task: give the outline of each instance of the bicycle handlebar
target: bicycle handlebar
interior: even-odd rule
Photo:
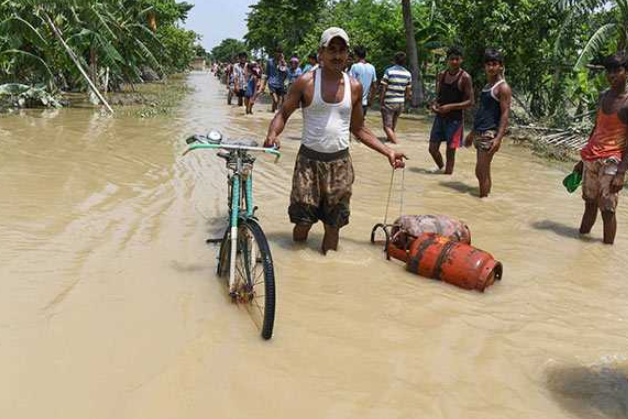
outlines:
[[[190,152],[199,149],[214,149],[237,150],[268,153],[274,155],[278,160],[281,156],[281,154],[276,148],[256,147],[233,144],[227,144],[220,142],[212,142],[210,140],[197,136],[192,136],[185,140],[189,146],[183,154],[184,156]]]

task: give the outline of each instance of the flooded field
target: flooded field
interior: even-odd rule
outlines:
[[[613,248],[602,244],[601,218],[589,238],[581,240],[577,232],[583,207],[580,196],[567,194],[560,183],[569,168],[540,160],[521,148],[506,144],[495,159],[493,197],[480,201],[473,172],[475,153],[460,151],[454,176],[435,175],[427,149],[429,120],[401,120],[402,147],[411,158],[405,173],[405,214],[449,214],[469,223],[475,244],[504,263],[504,279],[485,293],[470,292],[406,273],[401,263],[384,260],[381,250],[367,242],[373,224],[382,221],[391,172],[385,158],[360,145],[351,146],[356,174],[351,224],[343,230],[339,252],[324,257],[318,252],[323,228],[316,226],[307,245],[293,245],[287,211],[292,172],[301,129],[301,114],[293,116],[283,136],[282,161],[261,157],[256,164],[256,199],[262,224],[270,240],[277,273],[278,301],[274,339],[263,342],[245,310],[230,304],[224,285],[214,276],[216,248],[206,245],[204,239],[222,234],[226,212],[226,169],[212,151],[181,157],[186,135],[219,128],[226,136],[263,139],[271,117],[267,105],[258,105],[253,116],[245,117],[243,108],[226,107],[225,90],[211,75],[198,73],[187,78],[194,90],[172,116],[143,119],[106,115],[87,109],[32,111],[0,118],[0,418],[155,418],[404,418],[499,419],[628,418],[628,237],[628,200],[624,191],[618,212],[619,231]],[[372,111],[367,123],[381,136],[380,117]],[[394,198],[391,215],[398,215],[398,196]]]

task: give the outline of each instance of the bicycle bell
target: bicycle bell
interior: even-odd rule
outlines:
[[[215,142],[220,142],[222,139],[222,135],[219,131],[215,130],[211,130],[207,136],[210,141]]]

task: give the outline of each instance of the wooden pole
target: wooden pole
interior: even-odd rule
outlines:
[[[402,7],[404,23],[406,35],[406,40],[407,56],[409,63],[410,71],[412,75],[412,93],[411,106],[416,109],[424,100],[424,95],[422,82],[420,76],[420,71],[418,59],[418,53],[414,30],[414,26],[412,18],[411,0],[402,0]]]
[[[53,31],[55,35],[62,44],[66,50],[68,54],[77,67],[80,72],[83,76],[91,89],[96,95],[101,102],[111,114],[115,113],[111,107],[95,85],[81,65],[76,55],[72,50],[67,44],[63,38],[59,30],[49,16],[45,14],[48,23]]]

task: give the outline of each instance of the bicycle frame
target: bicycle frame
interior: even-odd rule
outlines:
[[[234,283],[235,275],[237,251],[238,227],[241,219],[245,220],[254,216],[253,192],[252,163],[251,161],[251,168],[247,171],[245,165],[250,163],[244,163],[247,152],[262,152],[274,155],[278,160],[281,155],[277,150],[272,148],[254,147],[216,143],[199,142],[191,144],[183,154],[199,149],[229,150],[235,155],[235,159],[228,161],[228,165],[232,165],[231,169],[233,172],[229,179],[231,192],[230,215],[230,222],[229,226],[231,239],[229,277],[229,291],[232,296],[236,292]],[[243,209],[241,205],[242,197],[242,188],[244,185],[244,196],[245,204]],[[253,254],[249,256],[254,259],[257,256]],[[202,141],[202,138],[194,137],[198,140]]]
[[[235,286],[234,282],[236,265],[237,250],[238,228],[240,219],[247,219],[253,217],[254,213],[253,196],[253,190],[252,167],[247,174],[245,170],[243,161],[245,156],[243,151],[237,150],[236,155],[235,168],[230,180],[231,194],[231,206],[230,223],[231,237],[229,277],[229,290],[230,294],[235,293]],[[244,186],[244,196],[245,204],[244,208],[241,207],[242,197],[242,186]],[[254,258],[255,254],[250,256]],[[244,214],[240,213],[244,210]]]

